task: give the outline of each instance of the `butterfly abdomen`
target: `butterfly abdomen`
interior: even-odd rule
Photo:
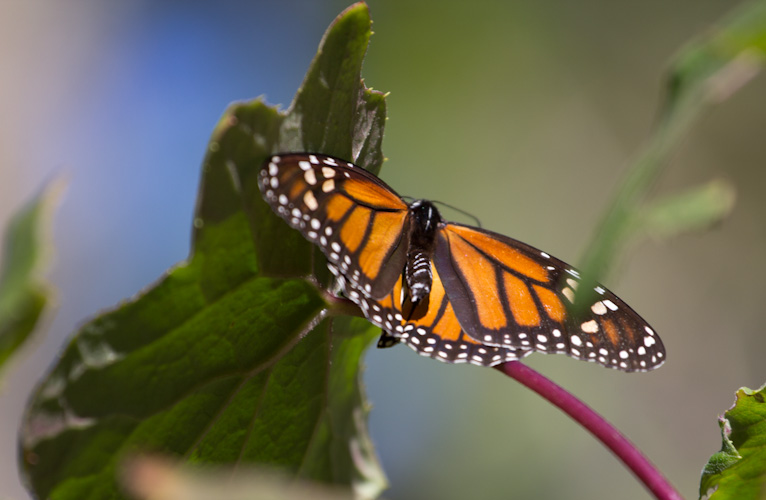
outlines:
[[[411,300],[413,304],[417,304],[430,294],[433,277],[431,267],[431,261],[433,254],[437,227],[442,221],[440,214],[433,204],[425,200],[419,200],[412,203],[409,208],[411,219],[410,233],[405,272],[405,277]]]

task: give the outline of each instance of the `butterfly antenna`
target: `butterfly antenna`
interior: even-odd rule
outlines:
[[[443,202],[437,201],[432,201],[432,203],[440,205],[451,209],[473,220],[477,227],[481,228],[482,226],[480,219],[474,215],[457,207],[451,205]]]

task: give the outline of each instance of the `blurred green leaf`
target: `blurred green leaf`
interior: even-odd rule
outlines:
[[[705,185],[696,187],[679,194],[670,195],[658,200],[647,203],[636,217],[635,226],[635,231],[648,234],[654,237],[667,238],[683,232],[705,229],[725,218],[733,209],[736,196],[734,188],[730,183],[720,180],[714,180]]]
[[[190,257],[143,293],[89,322],[77,334],[33,397],[25,419],[22,440],[25,471],[31,488],[39,498],[98,499],[120,497],[115,475],[122,456],[139,451],[180,457],[193,463],[266,464],[297,478],[352,487],[358,496],[376,497],[386,483],[366,432],[367,406],[360,387],[360,357],[376,335],[369,323],[357,318],[331,318],[317,285],[327,281],[327,268],[308,242],[273,214],[260,195],[256,181],[262,162],[273,152],[294,150],[323,152],[345,157],[368,168],[380,168],[385,109],[383,95],[364,88],[359,75],[370,32],[370,15],[365,4],[354,4],[331,24],[289,111],[282,113],[258,100],[231,105],[214,130],[204,162]]]
[[[745,388],[737,391],[735,404],[719,420],[723,442],[721,451],[712,455],[708,463],[703,470],[700,486],[700,497],[715,500],[734,499],[738,500],[761,499],[766,498],[766,385],[755,391]]]
[[[48,259],[46,258],[51,246],[50,223],[60,193],[63,189],[63,182],[53,182],[25,207],[10,220],[4,238],[3,260],[0,266],[0,369],[29,337],[33,331],[49,299],[50,289],[41,277]]]
[[[641,213],[648,192],[666,165],[671,152],[691,126],[710,105],[720,102],[731,95],[760,70],[766,57],[766,2],[758,1],[745,4],[724,19],[721,25],[688,45],[672,62],[666,86],[666,97],[659,115],[659,119],[647,144],[639,153],[599,226],[581,262],[582,280],[590,284],[608,273],[617,257],[632,235],[632,221]],[[592,301],[592,287],[586,285],[576,298],[576,307],[580,309]],[[683,221],[666,221],[664,223],[682,227]]]
[[[665,106],[665,117],[676,112],[679,105],[687,105],[698,106],[705,103],[715,103],[726,99],[759,72],[766,60],[766,2],[758,0],[744,3],[722,20],[719,27],[704,35],[700,39],[693,41],[677,56],[672,68],[668,82]]]

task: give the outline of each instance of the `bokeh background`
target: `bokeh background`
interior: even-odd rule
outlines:
[[[70,186],[55,220],[55,258],[50,275],[58,291],[58,308],[46,331],[10,368],[0,389],[0,499],[26,500],[15,460],[16,435],[25,399],[77,325],[96,312],[138,292],[187,255],[200,165],[210,132],[228,103],[265,94],[269,103],[288,106],[327,25],[348,3],[339,1],[292,0],[215,3],[186,1],[10,1],[4,2],[0,25],[0,225],[51,178],[66,174]],[[363,71],[367,85],[390,93],[383,178],[402,194],[445,201],[477,215],[486,227],[532,244],[575,264],[632,157],[646,139],[658,107],[662,77],[671,57],[692,37],[709,29],[735,5],[729,0],[625,1],[369,1],[375,30]],[[736,185],[739,200],[731,217],[712,231],[661,241],[647,241],[633,248],[605,282],[651,322],[667,346],[668,363],[655,373],[629,375],[559,356],[531,356],[529,363],[592,405],[639,445],[686,496],[695,498],[700,469],[721,444],[716,417],[732,404],[736,388],[760,386],[765,380],[763,315],[766,277],[766,147],[766,78],[762,75],[700,122],[678,151],[654,193],[666,194],[719,177]],[[371,431],[391,484],[389,499],[538,498],[646,498],[646,492],[602,446],[546,402],[493,370],[439,364],[401,348],[368,352],[365,380],[372,404]]]

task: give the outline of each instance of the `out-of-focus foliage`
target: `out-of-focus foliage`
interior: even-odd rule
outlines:
[[[676,199],[668,198],[655,202],[646,200],[647,194],[668,162],[668,157],[694,122],[710,105],[719,103],[729,97],[760,71],[766,59],[766,3],[754,2],[745,5],[725,19],[719,27],[690,44],[674,59],[668,76],[666,98],[660,111],[660,117],[648,143],[635,161],[629,174],[603,219],[599,230],[585,255],[583,266],[583,281],[591,281],[613,265],[619,250],[635,233],[630,230],[638,228],[645,233],[657,235],[674,234],[685,230],[706,227],[731,212],[734,195],[731,187],[713,184],[681,195]],[[589,294],[579,294],[576,305],[583,305],[592,301]],[[641,224],[635,225],[630,222],[641,218]],[[650,217],[642,217],[642,213],[649,213]]]
[[[48,285],[44,283],[41,275],[45,266],[51,243],[49,236],[52,214],[58,196],[63,187],[60,182],[53,182],[11,220],[4,236],[3,260],[0,264],[0,371],[16,351],[26,342],[37,325],[43,310],[49,302],[51,293]]]
[[[122,457],[139,450],[181,457],[196,464],[267,464],[297,478],[341,485],[364,497],[375,497],[386,483],[366,431],[367,406],[360,387],[361,354],[377,334],[361,319],[327,317],[327,306],[315,284],[327,274],[324,264],[317,261],[314,279],[305,279],[312,270],[311,246],[272,213],[256,187],[261,165],[271,153],[288,150],[321,151],[354,159],[360,165],[378,168],[382,161],[381,142],[385,113],[384,96],[361,85],[360,70],[370,34],[370,18],[365,4],[355,4],[340,14],[327,31],[291,108],[284,114],[258,100],[231,105],[214,131],[205,160],[195,221],[192,255],[141,295],[83,325],[31,401],[22,434],[24,463],[30,485],[40,498],[102,499],[120,495],[116,477]]]
[[[736,403],[719,419],[722,437],[722,447],[720,451],[712,455],[709,461],[704,467],[700,484],[700,497],[713,500],[755,500],[762,499],[766,493],[766,385],[757,390],[743,388],[736,392]]]

